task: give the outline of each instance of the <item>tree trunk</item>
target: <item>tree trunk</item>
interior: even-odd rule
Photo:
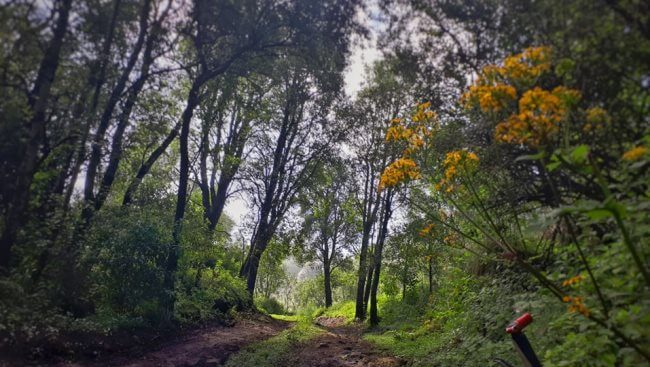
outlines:
[[[374,261],[369,261],[366,281],[365,282],[364,296],[363,303],[364,319],[367,314],[370,296],[371,286],[372,281],[375,268],[374,265]],[[371,250],[370,255],[371,259],[373,253]]]
[[[434,257],[430,256],[428,262],[428,283],[429,287],[428,291],[429,295],[431,295],[433,291],[433,258]]]
[[[392,212],[391,208],[392,194],[390,190],[386,194],[384,205],[384,211],[382,219],[380,232],[377,244],[376,243],[374,254],[374,267],[375,267],[371,289],[370,306],[370,321],[371,325],[377,325],[379,322],[377,303],[377,294],[380,277],[383,247],[388,231],[388,225]]]
[[[229,188],[230,184],[232,180],[230,177],[224,177],[225,173],[222,173],[218,183],[216,193],[212,200],[212,207],[208,217],[209,223],[209,230],[214,231],[217,225],[225,207],[227,196],[227,192]]]
[[[131,204],[134,196],[142,182],[144,178],[149,172],[155,163],[162,155],[177,136],[181,127],[181,122],[179,121],[172,129],[162,142],[152,153],[144,163],[140,167],[135,177],[131,181],[128,186],[124,196],[122,205],[127,206]]]
[[[360,250],[359,263],[358,276],[357,289],[355,313],[355,319],[360,320],[364,320],[365,318],[364,293],[366,281],[367,265],[367,256],[369,239],[372,223],[368,222],[364,226],[362,237],[361,249]]]
[[[151,0],[145,0],[140,15],[140,25],[138,37],[126,66],[122,72],[116,84],[112,90],[101,116],[99,124],[91,145],[91,155],[87,167],[84,188],[84,206],[82,210],[82,226],[87,227],[94,214],[96,205],[94,187],[97,174],[102,156],[102,147],[105,135],[108,128],[115,109],[127,84],[130,75],[139,57],[140,52],[144,43],[146,34],[148,30],[148,19],[150,10]]]
[[[117,172],[122,156],[122,143],[124,134],[129,123],[132,111],[137,101],[137,99],[145,84],[148,77],[150,67],[153,62],[152,52],[156,35],[154,29],[149,37],[146,44],[139,78],[134,83],[131,88],[119,118],[115,133],[113,135],[113,140],[111,146],[111,151],[108,164],[100,185],[95,202],[94,210],[97,211],[102,207],[109,193]]]
[[[331,279],[331,267],[329,261],[324,261],[323,265],[324,279],[325,302],[325,307],[329,308],[333,302],[332,296]]]
[[[203,78],[199,77],[193,82],[187,98],[187,104],[181,118],[180,145],[180,172],[176,206],[173,228],[173,242],[168,254],[165,269],[163,285],[166,292],[166,296],[163,302],[164,307],[169,311],[169,315],[173,314],[175,299],[174,289],[176,277],[176,272],[180,255],[181,232],[187,201],[187,195],[189,176],[189,167],[190,163],[189,154],[189,144],[190,124],[195,109],[199,103],[199,92],[203,82]]]
[[[9,269],[11,261],[11,249],[15,242],[19,228],[24,224],[30,198],[30,189],[38,162],[39,149],[45,137],[46,123],[46,114],[52,85],[59,65],[60,55],[67,29],[72,0],[59,0],[58,18],[54,29],[52,38],[45,52],[40,64],[38,73],[32,90],[29,95],[29,105],[32,112],[32,116],[28,124],[29,133],[23,160],[18,170],[14,187],[14,196],[6,211],[3,231],[0,237],[0,270]]]
[[[251,243],[251,247],[248,255],[240,271],[240,276],[246,278],[247,289],[251,297],[253,296],[256,284],[257,274],[261,257],[269,242],[272,236],[272,232],[268,225],[264,224],[258,229],[258,234]]]

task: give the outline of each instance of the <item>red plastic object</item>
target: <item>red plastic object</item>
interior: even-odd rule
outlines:
[[[531,314],[529,313],[525,313],[514,321],[506,328],[506,332],[510,334],[522,332],[521,331],[528,325],[533,322],[533,319]]]

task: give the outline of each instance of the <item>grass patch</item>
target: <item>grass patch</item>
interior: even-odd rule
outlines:
[[[355,301],[348,301],[346,302],[339,303],[332,305],[329,309],[325,309],[322,315],[329,317],[345,317],[348,322],[352,322],[354,320],[355,312]]]
[[[364,339],[396,356],[410,360],[419,360],[428,357],[432,352],[441,348],[440,338],[430,335],[411,335],[409,333],[394,331],[390,331],[382,334],[370,333],[364,335]]]
[[[297,315],[293,315],[275,314],[270,314],[268,315],[274,319],[290,322],[296,322],[301,321],[302,317]]]
[[[300,320],[294,327],[290,328],[271,338],[258,343],[255,343],[245,348],[228,360],[225,367],[273,367],[286,365],[296,346],[306,342],[323,333],[323,330],[304,320]],[[273,315],[275,316],[288,317],[283,315]]]

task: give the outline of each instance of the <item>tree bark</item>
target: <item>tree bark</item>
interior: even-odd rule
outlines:
[[[328,308],[332,305],[333,301],[331,283],[331,267],[329,261],[324,261],[323,265],[324,279],[325,304],[325,307]]]
[[[355,313],[355,319],[360,320],[364,320],[366,315],[364,302],[365,296],[364,292],[366,283],[367,263],[367,256],[369,240],[372,224],[373,223],[366,223],[363,228],[361,248],[360,251],[357,289]]]
[[[19,228],[25,222],[30,196],[30,189],[38,162],[39,149],[45,137],[46,115],[52,87],[59,64],[60,55],[67,29],[72,0],[60,0],[57,19],[52,38],[45,52],[40,64],[38,73],[32,90],[29,94],[29,105],[32,112],[32,116],[28,124],[29,133],[23,160],[18,170],[14,187],[14,199],[8,204],[3,231],[0,237],[0,271],[3,269],[8,270],[11,263],[11,249],[15,242]]]
[[[256,231],[254,235],[248,257],[241,269],[240,276],[245,277],[247,281],[247,289],[252,298],[254,291],[260,258],[274,234],[277,227],[281,221],[288,206],[287,205],[293,196],[283,196],[283,191],[288,183],[285,176],[287,163],[293,148],[294,138],[298,130],[299,118],[295,115],[300,106],[295,99],[293,88],[299,88],[299,82],[294,79],[288,93],[284,108],[281,128],[277,138],[273,156],[273,165],[263,197]]]
[[[186,107],[181,117],[180,146],[180,168],[179,185],[177,193],[177,199],[173,227],[173,242],[169,250],[165,267],[163,285],[166,296],[163,302],[164,307],[168,310],[170,315],[173,314],[175,299],[175,294],[174,289],[176,277],[175,277],[180,255],[181,232],[187,201],[187,195],[189,176],[189,167],[190,163],[189,154],[189,141],[190,125],[195,109],[199,103],[200,97],[199,92],[205,80],[201,75],[194,80],[188,95]]]
[[[148,21],[151,5],[151,0],[145,0],[140,13],[140,22],[138,37],[135,44],[126,66],[122,72],[116,84],[112,90],[102,114],[91,145],[91,155],[87,167],[84,188],[84,206],[82,210],[82,226],[87,226],[92,218],[96,208],[95,198],[95,182],[102,156],[102,147],[105,135],[108,128],[115,109],[127,84],[130,75],[138,59],[148,31]]]
[[[359,259],[359,267],[357,277],[357,288],[355,310],[355,319],[360,320],[365,320],[366,315],[365,288],[367,285],[366,276],[368,264],[368,249],[370,241],[372,229],[374,225],[379,205],[377,205],[377,197],[375,183],[375,171],[372,166],[372,163],[366,160],[365,163],[365,170],[364,195],[362,217],[363,215],[363,225],[362,238]]]
[[[145,84],[148,78],[149,70],[154,60],[152,56],[156,30],[153,29],[146,44],[139,78],[134,83],[130,90],[129,94],[121,112],[111,146],[111,151],[108,164],[100,185],[94,205],[94,210],[97,211],[102,207],[109,193],[117,172],[122,156],[122,143],[124,134],[129,124],[132,111],[137,101],[137,99]]]
[[[378,242],[375,247],[374,256],[374,264],[375,270],[374,272],[370,300],[370,321],[371,325],[377,325],[379,321],[377,302],[377,295],[380,276],[382,257],[383,248],[388,231],[388,225],[392,212],[391,206],[392,194],[390,190],[386,193],[386,196],[384,202],[384,210]]]
[[[133,198],[144,178],[149,172],[155,163],[177,137],[181,128],[181,122],[179,121],[172,129],[161,143],[151,154],[144,163],[140,166],[136,175],[130,182],[124,196],[122,206],[128,206],[133,202]]]
[[[363,304],[364,319],[368,312],[369,299],[370,299],[371,286],[374,272],[375,270],[374,261],[369,261],[367,274],[365,284]],[[371,250],[370,255],[371,259],[373,253]]]
[[[434,257],[430,256],[428,262],[428,286],[429,284],[428,292],[430,296],[433,292],[433,258]]]

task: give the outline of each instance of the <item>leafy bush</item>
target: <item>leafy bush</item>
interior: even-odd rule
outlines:
[[[237,277],[233,277],[229,272],[224,272],[215,276],[210,275],[204,277],[200,287],[192,288],[188,291],[178,291],[175,312],[175,318],[184,323],[192,323],[203,322],[211,320],[225,320],[230,319],[232,311],[243,311],[252,309],[252,304],[243,280]]]
[[[257,309],[268,314],[275,314],[279,315],[287,313],[283,305],[273,297],[269,298],[259,297],[255,301],[255,305]]]
[[[153,324],[157,323],[164,317],[158,303],[162,296],[164,271],[164,267],[171,238],[171,232],[166,218],[154,213],[144,210],[118,208],[103,213],[89,236],[88,245],[90,250],[86,261],[92,264],[93,294],[101,312],[107,312],[145,318]]]

